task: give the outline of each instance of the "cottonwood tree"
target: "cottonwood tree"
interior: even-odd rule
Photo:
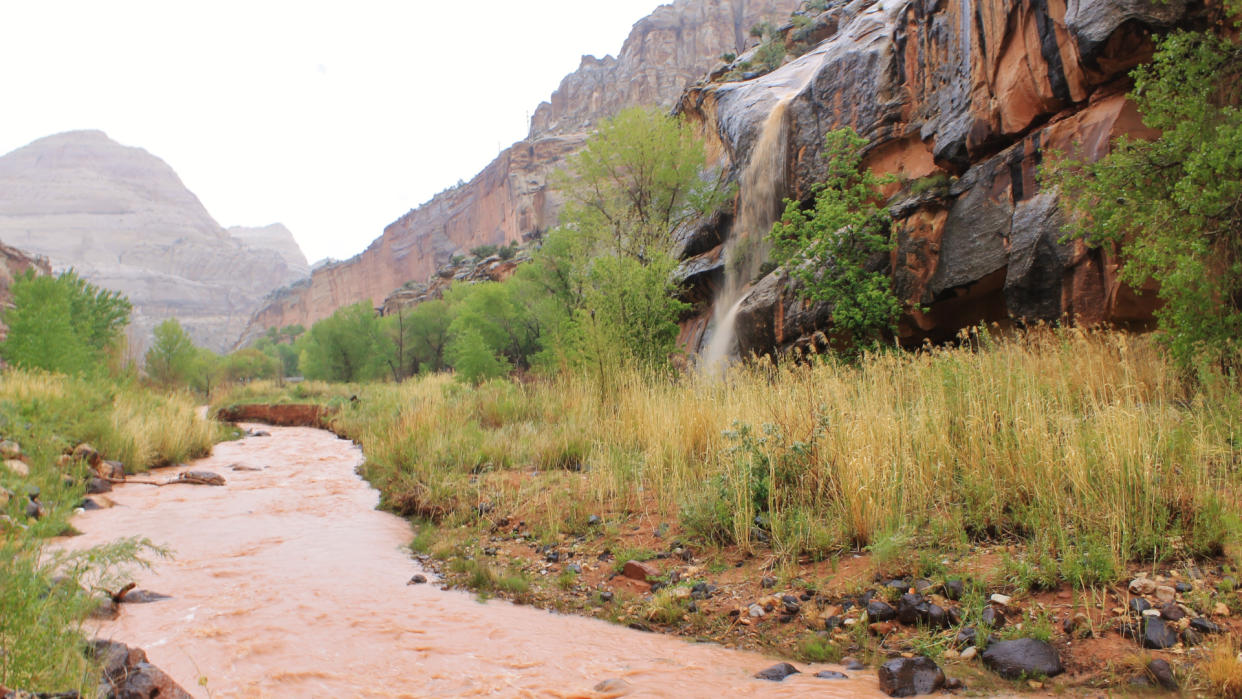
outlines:
[[[16,366],[73,374],[83,374],[104,369],[110,356],[115,354],[123,339],[123,331],[130,319],[131,303],[120,293],[102,289],[85,281],[71,269],[56,276],[36,275],[31,269],[18,278],[11,287],[13,306],[3,316],[9,335],[0,346],[0,357]]]
[[[333,315],[314,324],[300,341],[301,348],[299,364],[306,378],[343,382],[359,382],[379,379],[387,370],[386,358],[392,354],[391,339],[384,333],[379,318],[369,302],[364,301],[337,310]]]

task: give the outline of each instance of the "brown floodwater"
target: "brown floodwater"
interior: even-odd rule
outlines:
[[[561,615],[499,601],[481,602],[468,593],[441,590],[433,584],[406,585],[412,576],[423,571],[404,548],[412,536],[407,521],[375,509],[379,494],[354,473],[363,456],[354,444],[313,428],[266,428],[272,435],[216,445],[213,456],[192,463],[194,469],[215,471],[228,479],[225,486],[123,484],[108,496],[117,506],[76,516],[73,524],[85,534],[61,542],[75,549],[139,534],[170,550],[173,557],[131,575],[139,588],[170,595],[172,599],[146,604],[123,604],[118,620],[100,623],[97,634],[145,649],[151,660],[198,697],[604,697],[592,688],[605,679],[624,680],[632,697],[753,696],[880,696],[874,674],[849,672],[850,680],[816,679],[811,673],[832,667],[797,664],[804,673],[774,684],[750,676],[777,661],[760,655],[636,631],[591,619]],[[166,469],[150,477],[162,481],[178,472]],[[232,465],[261,469],[235,472]]]

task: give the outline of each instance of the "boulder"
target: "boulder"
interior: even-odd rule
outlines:
[[[1143,647],[1151,649],[1166,649],[1178,644],[1178,633],[1175,627],[1168,625],[1161,617],[1144,616],[1142,635],[1140,641]]]
[[[791,675],[800,673],[799,669],[788,663],[779,663],[758,672],[753,676],[758,679],[780,682]]]
[[[91,445],[85,443],[81,443],[74,448],[72,455],[74,459],[84,462],[93,468],[99,464],[102,458],[98,451],[94,449]]]
[[[866,606],[868,617],[872,622],[883,622],[893,620],[896,616],[896,612],[892,606],[881,600],[873,599]]]
[[[94,469],[99,473],[100,477],[111,480],[116,481],[124,480],[126,474],[125,469],[122,463],[118,461],[104,460]]]
[[[15,459],[20,459],[22,455],[22,450],[20,446],[17,442],[10,440],[0,441],[0,459],[6,460]]]
[[[110,492],[113,488],[110,482],[101,478],[94,477],[87,480],[86,485],[86,492],[89,494],[98,494]]]
[[[891,697],[905,697],[933,693],[942,688],[945,682],[945,674],[930,658],[920,656],[913,658],[897,658],[884,663],[877,671],[880,689]]]
[[[1163,659],[1154,659],[1148,663],[1146,668],[1148,675],[1158,684],[1163,688],[1169,691],[1176,691],[1179,687],[1178,682],[1169,663]]]
[[[11,473],[20,477],[29,477],[29,467],[22,461],[15,459],[6,459],[3,463],[5,468]]]
[[[646,563],[634,560],[630,560],[625,563],[621,574],[625,577],[642,582],[648,582],[653,579],[659,577],[660,573],[654,566]]]
[[[112,695],[117,699],[194,699],[191,695],[178,685],[165,673],[157,667],[146,662],[141,662],[129,668],[123,679],[112,689]]]
[[[984,664],[998,674],[1007,679],[1018,679],[1024,677],[1051,677],[1062,673],[1064,669],[1058,654],[1048,643],[1031,638],[1024,638],[990,643],[982,655]]]

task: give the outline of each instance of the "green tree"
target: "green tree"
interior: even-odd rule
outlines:
[[[455,337],[449,349],[449,356],[458,377],[462,380],[477,384],[493,378],[498,378],[508,373],[511,368],[507,361],[490,347],[477,328],[468,327]]]
[[[448,303],[440,298],[419,304],[409,311],[405,321],[406,345],[409,374],[425,371],[437,372],[446,369],[445,351],[451,337],[449,329],[453,319],[453,313]]]
[[[1134,87],[1129,96],[1136,101],[1145,124],[1162,134],[1152,141],[1118,137],[1108,155],[1093,164],[1064,159],[1049,169],[1049,181],[1060,188],[1069,209],[1069,234],[1119,251],[1123,262],[1120,279],[1137,287],[1152,279],[1159,283],[1159,296],[1164,305],[1156,311],[1162,338],[1174,359],[1187,371],[1209,368],[1230,372],[1238,370],[1242,321],[1242,44],[1235,33],[1177,31],[1160,40],[1152,62],[1133,70]],[[1242,5],[1237,1],[1228,4],[1236,17]]]
[[[387,361],[392,351],[391,339],[383,332],[379,318],[368,300],[336,310],[333,315],[314,324],[301,340],[300,367],[307,378],[344,382],[354,382],[375,380],[383,376],[387,369]]]
[[[148,376],[162,386],[189,385],[195,362],[198,357],[198,350],[189,336],[176,318],[169,318],[159,324],[154,330],[154,342],[145,354],[144,366]]]
[[[672,257],[673,233],[722,205],[732,191],[706,170],[703,145],[685,123],[652,110],[630,109],[603,123],[581,152],[572,157],[555,182],[568,197],[559,226],[516,277],[519,287],[543,336],[541,360],[550,364],[579,364],[602,367],[601,362],[664,366],[676,349],[676,321],[687,306],[674,298],[677,290],[670,274],[676,265]]]
[[[187,367],[186,382],[189,388],[210,399],[212,392],[227,378],[227,367],[224,359],[210,349],[195,347],[193,356]]]
[[[17,366],[74,374],[82,374],[102,369],[121,344],[125,327],[129,321],[131,306],[125,297],[116,292],[101,289],[83,280],[71,269],[55,277],[37,275],[31,270],[16,279],[11,288],[13,307],[4,313],[3,319],[8,328],[8,336],[0,346],[0,357]]]
[[[849,354],[876,343],[888,332],[893,332],[902,306],[893,291],[886,263],[882,271],[869,266],[869,262],[892,251],[891,220],[881,189],[891,178],[878,176],[862,166],[862,149],[868,142],[850,128],[828,132],[822,157],[828,160],[826,181],[814,185],[815,199],[811,209],[806,210],[796,201],[786,200],[785,212],[772,229],[773,257],[795,279],[801,282],[801,293],[805,298],[830,303],[832,326],[840,349]]]
[[[523,369],[528,368],[531,356],[539,350],[540,329],[536,318],[518,296],[518,287],[512,283],[485,282],[476,284],[457,284],[445,296],[454,313],[448,332],[454,337],[450,344],[462,341],[468,330],[477,333],[482,343],[508,364]]]
[[[280,359],[257,348],[246,348],[229,354],[223,360],[225,378],[231,382],[247,382],[260,379],[276,378],[281,372],[282,364]]]

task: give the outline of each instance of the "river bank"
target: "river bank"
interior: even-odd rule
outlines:
[[[644,633],[579,617],[557,615],[496,601],[481,604],[470,594],[445,591],[410,556],[408,522],[375,509],[380,496],[354,473],[363,456],[355,445],[325,432],[303,428],[264,427],[269,435],[218,444],[211,457],[158,474],[164,480],[187,468],[217,472],[228,481],[223,487],[121,485],[108,495],[116,506],[77,515],[73,523],[84,535],[63,540],[64,547],[85,547],[138,530],[171,550],[173,557],[134,577],[139,587],[171,598],[145,604],[122,604],[118,619],[101,623],[98,634],[143,647],[152,660],[192,693],[214,696],[615,696],[628,692],[644,696],[863,696],[877,692],[873,675],[848,671],[851,680],[813,678],[814,671],[843,668],[800,665],[803,673],[778,684],[751,677],[776,661],[771,658]],[[409,584],[418,574],[430,577],[431,584]]]
[[[1038,330],[1002,338],[972,334],[959,347],[871,357],[858,364],[752,365],[725,379],[566,376],[468,387],[441,375],[395,385],[251,385],[217,404],[312,403],[330,410],[332,428],[360,442],[368,455],[361,472],[382,491],[382,505],[415,522],[414,548],[454,586],[631,626],[812,660],[860,659],[872,667],[903,657],[929,656],[974,691],[1127,691],[1162,683],[1227,695],[1240,673],[1233,638],[1241,608],[1236,591],[1239,395],[1232,387],[1193,387],[1182,382],[1150,339],[1109,332]],[[1053,652],[1059,666],[1006,674],[988,661],[988,649],[1012,640]]]

